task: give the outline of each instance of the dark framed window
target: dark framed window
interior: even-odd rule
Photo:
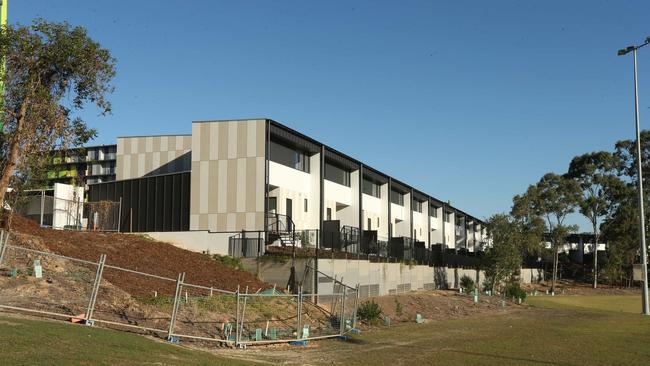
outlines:
[[[304,201],[304,212],[308,212],[308,199],[305,198]]]
[[[413,211],[415,211],[421,213],[422,213],[422,202],[415,200],[413,202]]]
[[[310,169],[309,156],[303,152],[293,148],[284,145],[274,141],[270,141],[270,153],[269,160],[301,171],[309,173]]]
[[[404,206],[404,196],[402,193],[392,190],[391,191],[390,196],[391,202],[400,206]]]
[[[443,216],[444,222],[445,222],[449,223],[450,221],[450,213],[448,212],[444,212]]]
[[[277,198],[275,197],[269,197],[268,202],[268,210],[269,212],[274,213],[277,211]]]
[[[371,218],[368,218],[367,221],[367,230],[371,230],[372,228],[372,222]]]
[[[430,207],[429,212],[429,216],[432,217],[437,218],[437,214],[438,208],[436,207]]]
[[[332,220],[332,210],[331,208],[327,208],[327,211],[326,218],[328,221]]]
[[[377,184],[368,180],[364,179],[363,181],[362,188],[363,193],[372,196],[379,198],[381,198],[381,192],[380,185]]]
[[[325,166],[325,171],[324,178],[332,182],[340,184],[345,186],[350,187],[350,172],[337,166],[326,163]]]

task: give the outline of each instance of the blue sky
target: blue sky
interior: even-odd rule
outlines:
[[[114,143],[116,136],[146,134],[189,133],[191,120],[266,117],[282,122],[481,218],[510,209],[512,197],[549,171],[564,172],[573,155],[610,148],[617,140],[634,137],[631,58],[616,57],[616,50],[648,36],[649,1],[329,1],[154,1],[10,0],[9,22],[29,23],[36,17],[82,25],[118,60],[112,116],[99,118],[90,110],[83,115],[100,132],[96,143]],[[650,122],[650,48],[639,54],[642,126]]]

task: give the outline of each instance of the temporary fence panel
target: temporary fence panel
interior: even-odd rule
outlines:
[[[206,341],[214,341],[222,343],[235,343],[237,317],[237,298],[235,293],[205,286],[194,285],[182,282],[179,287],[175,320],[171,336],[182,339],[190,339]]]
[[[4,244],[5,233],[0,230],[0,267],[6,276],[0,277],[0,308],[35,313],[117,328],[166,335],[168,339],[181,339],[197,341],[212,341],[237,345],[279,343],[300,339],[317,339],[337,336],[350,331],[355,326],[359,290],[334,279],[334,292],[327,294],[287,294],[271,289],[253,292],[249,289],[241,289],[236,292],[186,283],[184,272],[173,278],[108,265],[106,255],[101,255],[97,262],[77,259],[35,249]]]
[[[0,308],[10,309],[65,318],[74,318],[80,321],[85,318],[89,302],[93,294],[93,287],[96,277],[98,263],[76,259],[35,249],[5,244],[0,249],[1,256],[0,267]]]
[[[301,338],[298,332],[300,328],[300,315],[299,317],[301,295],[283,294],[248,294],[242,293],[239,297],[239,337],[238,342],[245,342],[249,343],[265,341],[294,340]]]
[[[176,279],[168,277],[159,276],[109,265],[104,265],[101,282],[98,287],[98,293],[95,303],[93,315],[93,321],[114,326],[162,334],[166,334],[169,327]]]
[[[119,231],[120,229],[121,202],[103,201],[99,202],[86,202],[83,204],[84,222],[85,223],[84,227],[86,230],[97,231]]]

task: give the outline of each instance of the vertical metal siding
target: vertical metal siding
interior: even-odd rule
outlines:
[[[189,231],[190,192],[191,172],[184,172],[160,176],[145,177],[121,181],[115,181],[90,185],[89,192],[89,198],[91,202],[106,201],[118,202],[122,199],[121,232]]]

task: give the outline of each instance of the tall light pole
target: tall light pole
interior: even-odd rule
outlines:
[[[642,313],[645,315],[650,315],[649,301],[648,296],[648,276],[645,234],[644,200],[643,195],[642,161],[640,135],[640,121],[638,103],[637,59],[636,55],[638,49],[650,44],[650,37],[647,37],[644,43],[640,45],[634,45],[618,51],[618,56],[623,56],[630,52],[633,52],[634,84],[635,110],[636,128],[636,151],[637,155],[638,193],[639,216],[640,230],[642,278]]]

